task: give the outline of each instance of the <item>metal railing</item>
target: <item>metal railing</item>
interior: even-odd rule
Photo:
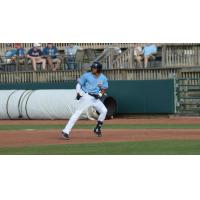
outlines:
[[[178,78],[180,79],[176,79],[176,107],[177,113],[186,114],[195,114],[200,115],[200,78]]]
[[[65,71],[47,72],[43,71],[33,72],[15,72],[5,73],[7,72],[0,73],[0,81],[1,85],[3,83],[7,84],[8,83],[43,83],[41,82],[54,83],[63,82],[67,80],[76,80],[82,73],[82,71],[80,70],[68,70],[70,71]]]
[[[103,70],[103,73],[107,76],[109,80],[159,80],[166,79],[183,78],[186,76],[189,78],[193,78],[198,77],[200,72],[192,71],[194,72],[183,72],[182,73],[181,68],[161,68],[159,69],[156,68],[152,69],[111,69]],[[75,80],[84,72],[81,68],[80,70],[62,70],[54,72],[49,71],[45,71],[29,72],[31,71],[25,72],[4,72],[0,73],[0,83],[35,83],[46,82],[50,83],[61,82],[68,80]]]
[[[191,45],[177,46],[173,45],[175,46],[165,46],[163,49],[162,58],[163,56],[163,66],[175,67],[180,67],[200,66],[200,45]]]
[[[117,53],[117,52],[116,48],[109,48],[105,50],[107,51],[102,52],[97,59],[99,61],[103,64],[104,69],[122,69],[120,68],[126,69],[141,68],[143,64],[139,65],[140,64],[136,62],[136,58],[134,56],[134,49],[133,47],[129,47],[121,52],[122,53]],[[148,67],[162,67],[162,65],[160,53],[160,47],[153,60],[150,58],[148,63]]]
[[[153,69],[119,69],[105,70],[104,73],[109,79],[110,80],[155,80],[170,79],[175,77],[173,76],[179,76],[179,69],[177,68],[167,68],[159,69],[155,68]]]
[[[157,53],[155,53],[154,58],[155,59],[151,59],[148,63],[148,67],[196,67],[200,66],[200,46],[199,44],[195,44],[191,45],[192,44],[179,45],[176,44],[172,45],[164,45],[159,47]],[[109,63],[109,69],[128,68],[137,68],[138,64],[135,59],[133,54],[134,50],[134,47],[130,47],[115,59],[113,59],[113,56],[111,52],[109,56],[110,57],[105,58],[107,59],[107,63]]]

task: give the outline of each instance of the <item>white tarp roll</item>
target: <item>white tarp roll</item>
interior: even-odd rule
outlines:
[[[4,100],[6,100],[6,104],[7,104],[6,110],[8,117],[8,118],[15,119],[19,118],[20,115],[21,117],[21,112],[23,108],[22,105],[22,103],[26,100],[28,95],[33,91],[29,90],[14,90],[14,91],[10,93],[9,97],[6,99]]]
[[[0,119],[16,119],[20,118],[25,119],[69,119],[74,111],[76,110],[77,106],[77,100],[75,100],[76,94],[76,90],[65,90],[59,89],[61,90],[0,90]],[[96,112],[93,108],[89,108],[83,112],[80,118],[83,119],[93,119],[97,118]]]
[[[0,119],[8,119],[9,117],[7,113],[7,101],[10,95],[14,92],[16,91],[12,90],[2,90],[4,91],[0,91]]]

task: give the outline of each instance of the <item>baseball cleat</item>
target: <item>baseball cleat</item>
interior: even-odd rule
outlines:
[[[69,140],[70,139],[69,134],[62,132],[61,134],[64,139]]]
[[[94,133],[97,135],[95,136],[102,137],[101,130],[100,128],[95,127],[94,129]]]

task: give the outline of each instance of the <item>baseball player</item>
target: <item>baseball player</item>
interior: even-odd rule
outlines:
[[[96,136],[100,137],[102,136],[101,129],[107,113],[107,109],[106,108],[100,99],[104,96],[106,91],[108,88],[108,82],[106,76],[101,73],[102,69],[102,64],[98,62],[94,62],[91,67],[91,72],[87,72],[82,75],[78,80],[78,82],[76,86],[76,90],[77,94],[76,99],[79,101],[77,109],[73,115],[72,115],[65,128],[63,129],[62,134],[63,138],[68,139],[72,128],[84,110],[87,109],[92,106],[96,109],[99,114],[99,115],[96,127],[94,128],[94,132]]]

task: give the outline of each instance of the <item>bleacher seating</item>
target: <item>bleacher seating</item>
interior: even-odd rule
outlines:
[[[139,69],[137,62],[133,59],[133,43],[79,43],[75,44],[80,47],[75,56],[75,65],[78,66],[74,69],[80,69],[84,66],[89,65],[92,61],[98,60],[103,63],[104,69],[120,69],[124,68],[131,69]],[[148,68],[155,68],[178,67],[200,67],[200,58],[198,57],[200,50],[200,44],[156,44],[158,49],[152,60],[151,58],[148,64]],[[2,43],[0,45],[0,71],[8,72],[10,71],[12,72],[17,70],[20,71],[32,71],[31,63],[27,61],[23,64],[12,63],[10,64],[5,63],[3,56],[6,46],[6,44]],[[66,56],[64,50],[70,43],[54,43],[59,50],[61,61],[61,66],[60,70],[68,70],[69,66],[67,66],[66,60]],[[122,52],[118,55],[114,55],[112,50],[116,47],[121,48]],[[32,43],[23,43],[22,46],[27,50],[32,47]],[[45,48],[45,42],[41,45]],[[146,45],[143,42],[142,46]]]

